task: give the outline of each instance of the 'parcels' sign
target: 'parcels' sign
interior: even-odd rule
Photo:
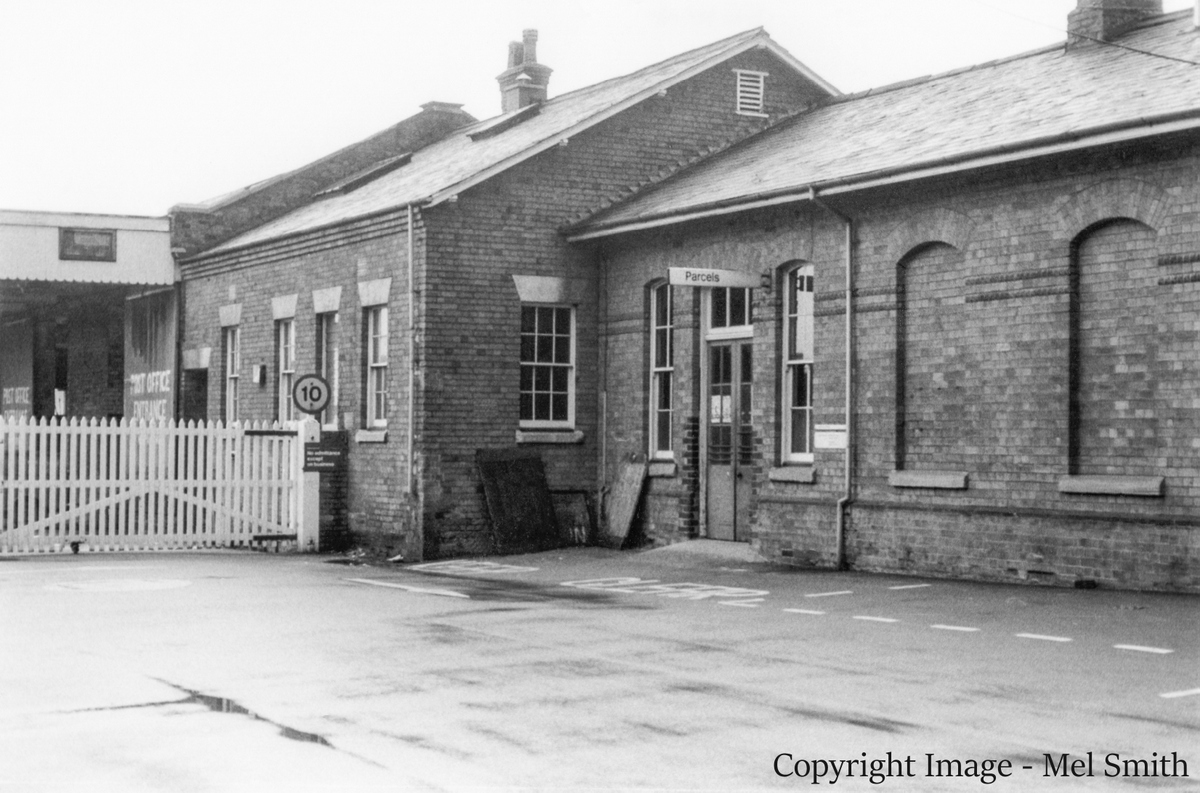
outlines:
[[[679,286],[708,287],[733,287],[737,288],[758,287],[762,285],[761,278],[758,274],[727,270],[673,267],[668,269],[670,285]]]

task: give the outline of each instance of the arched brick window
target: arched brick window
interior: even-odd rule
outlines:
[[[896,469],[911,471],[968,468],[966,456],[970,438],[974,435],[975,407],[979,402],[974,383],[977,367],[962,283],[963,259],[961,252],[948,244],[932,242],[914,250],[900,262],[897,274],[896,377]]]
[[[1157,236],[1154,230],[1137,221],[1121,219],[1102,222],[1090,228],[1073,241],[1071,263],[1070,375],[1070,417],[1069,474],[1085,475],[1149,476],[1156,473],[1155,459],[1159,456],[1159,405],[1156,400],[1156,384],[1166,376],[1158,369],[1170,363],[1158,361],[1158,337]]]

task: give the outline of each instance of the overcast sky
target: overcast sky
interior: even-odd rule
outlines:
[[[0,208],[162,216],[173,205],[204,200],[304,164],[408,117],[429,100],[458,102],[479,119],[499,113],[498,75],[506,66],[507,44],[528,27],[539,30],[538,60],[552,68],[551,96],[630,72],[680,52],[762,25],[779,44],[842,91],[850,92],[977,63],[1060,42],[1074,0],[603,0],[583,3],[564,0],[284,0],[0,0]],[[1190,8],[1194,0],[1163,0],[1166,11]]]

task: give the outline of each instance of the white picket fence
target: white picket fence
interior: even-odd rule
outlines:
[[[153,422],[88,419],[0,420],[0,552],[15,553],[73,550],[104,551],[247,546],[268,537],[295,540],[301,532],[301,513],[314,500],[301,494],[303,451],[296,424],[236,423],[228,427],[219,422]]]

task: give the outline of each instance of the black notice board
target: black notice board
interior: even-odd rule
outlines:
[[[542,461],[536,453],[522,450],[477,450],[476,456],[492,531],[494,550],[500,554],[525,553],[559,548],[561,544],[554,511]]]
[[[303,471],[308,472],[335,472],[340,470],[344,467],[346,458],[346,448],[344,444],[332,439],[304,444],[304,462]]]

